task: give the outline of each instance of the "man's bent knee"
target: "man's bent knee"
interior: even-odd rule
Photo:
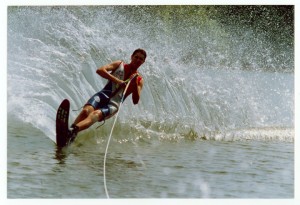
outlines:
[[[83,108],[82,112],[87,116],[94,111],[94,109],[91,105],[87,105]]]
[[[95,110],[97,111],[93,111],[91,114],[91,119],[93,123],[97,122],[102,120],[102,114],[100,110]]]

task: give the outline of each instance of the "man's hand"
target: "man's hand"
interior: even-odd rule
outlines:
[[[131,75],[129,78],[131,80],[140,75],[138,73],[134,73],[132,74]]]

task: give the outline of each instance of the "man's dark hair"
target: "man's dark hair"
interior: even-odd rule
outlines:
[[[132,56],[136,54],[136,53],[140,53],[144,55],[146,60],[147,55],[145,50],[138,48],[140,49],[136,49],[133,53]]]

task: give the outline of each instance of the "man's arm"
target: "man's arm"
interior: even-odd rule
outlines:
[[[109,64],[103,66],[97,69],[96,73],[100,75],[102,77],[106,79],[110,80],[115,83],[117,84],[121,84],[125,82],[121,79],[119,79],[111,74],[113,72],[118,68],[122,61],[116,61],[114,62],[113,62]]]
[[[136,82],[137,87],[136,85],[136,87],[137,89],[133,91],[132,96],[133,103],[136,104],[138,103],[140,98],[141,92],[144,82],[143,78],[139,75],[138,77],[137,75]]]

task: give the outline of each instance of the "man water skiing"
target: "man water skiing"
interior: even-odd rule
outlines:
[[[120,105],[122,98],[123,93],[127,83],[130,83],[128,88],[125,94],[124,99],[131,94],[133,103],[136,104],[139,102],[140,96],[144,81],[141,75],[137,71],[140,66],[144,63],[147,56],[146,52],[142,49],[136,49],[131,56],[131,61],[128,65],[119,60],[103,66],[97,69],[96,73],[102,77],[108,80],[107,84],[105,85],[103,89],[91,97],[84,106],[82,111],[77,117],[69,130],[69,137],[72,142],[78,133],[79,132],[86,129],[92,125],[96,122],[100,122],[111,117],[116,114]]]

